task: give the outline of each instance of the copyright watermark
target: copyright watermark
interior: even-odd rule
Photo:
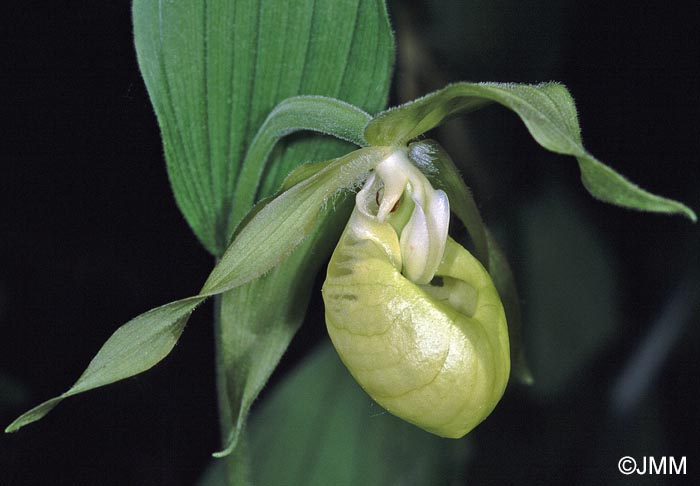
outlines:
[[[659,457],[649,456],[643,456],[637,459],[630,456],[624,456],[618,460],[618,469],[622,474],[627,475],[635,474],[640,475],[685,475],[687,470],[686,455],[679,458],[673,456],[663,456]]]

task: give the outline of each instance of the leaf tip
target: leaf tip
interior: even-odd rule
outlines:
[[[5,428],[5,433],[12,433],[16,432],[23,427],[38,420],[43,417],[46,413],[38,415],[34,413],[35,409],[33,409],[27,412],[26,412],[17,418]]]
[[[224,449],[220,451],[212,453],[212,457],[217,458],[223,458],[230,455],[234,450],[237,444],[238,440],[238,435],[234,428],[229,434],[228,439],[227,437],[226,445]]]
[[[695,212],[691,209],[688,207],[684,207],[684,215],[693,223],[697,223],[697,216]]]
[[[697,223],[697,216],[695,212],[689,207],[677,201],[669,200],[673,204],[670,208],[664,211],[668,214],[675,214],[680,215],[688,219],[692,223]]]
[[[21,415],[5,428],[5,433],[12,433],[17,431],[24,426],[37,421],[44,417],[47,414],[63,399],[63,396],[59,396],[46,401]]]
[[[535,381],[531,371],[525,362],[521,362],[514,371],[514,375],[520,384],[528,386],[532,386]]]

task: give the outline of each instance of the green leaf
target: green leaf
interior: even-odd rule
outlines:
[[[324,485],[354,485],[381,486],[393,484],[463,484],[465,463],[469,456],[466,449],[467,442],[443,439],[423,431],[389,414],[370,399],[351,377],[330,345],[326,343],[309,355],[274,391],[254,414],[250,426],[250,442],[253,483],[261,486],[285,484]]]
[[[237,222],[230,214],[243,158],[251,139],[275,105],[282,100],[299,94],[335,97],[374,113],[383,107],[390,79],[390,68],[393,56],[393,41],[384,3],[379,0],[296,0],[285,2],[270,0],[251,0],[165,1],[135,0],[133,7],[134,34],[138,61],[161,127],[168,171],[177,203],[194,232],[206,248],[215,255],[222,255]],[[326,159],[340,155],[341,146],[315,140],[295,142],[295,151],[275,154],[271,167],[287,172],[302,161]],[[250,207],[240,209],[244,215]]]
[[[384,112],[371,121],[365,131],[365,138],[371,145],[402,145],[453,117],[480,108],[490,101],[496,102],[516,112],[537,142],[545,148],[554,152],[574,156],[578,161],[583,184],[593,196],[603,201],[634,209],[657,212],[683,214],[694,222],[698,219],[692,210],[681,203],[652,194],[640,188],[596,159],[583,148],[575,106],[572,98],[564,86],[554,83],[530,85],[487,83],[456,83],[419,99]]]

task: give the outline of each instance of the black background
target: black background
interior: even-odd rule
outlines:
[[[157,124],[135,61],[128,1],[12,2],[5,4],[2,23],[0,169],[0,419],[4,426],[30,406],[66,390],[117,326],[149,308],[194,293],[205,279],[213,261],[197,243],[176,207],[167,179]],[[394,26],[402,33],[397,11],[404,9],[444,80],[545,81],[556,79],[567,85],[576,99],[587,149],[642,186],[700,209],[698,188],[700,143],[698,54],[700,15],[699,2],[511,2],[503,0],[485,7],[478,2],[403,3],[393,9]],[[696,432],[700,429],[698,409],[698,302],[692,301],[693,313],[650,389],[659,414],[604,423],[606,394],[623,362],[630,357],[679,283],[684,280],[697,290],[698,228],[679,217],[645,215],[594,202],[580,188],[575,163],[562,157],[536,160],[539,149],[516,123],[502,122],[511,136],[501,157],[515,155],[531,162],[506,167],[481,191],[486,217],[493,219],[539,190],[538,179],[562,181],[612,249],[618,267],[620,313],[625,317],[619,333],[582,378],[580,389],[546,405],[522,404],[507,396],[499,420],[531,429],[536,460],[520,471],[519,481],[543,484],[573,474],[582,484],[618,478],[614,466],[621,451],[611,448],[610,467],[599,480],[584,472],[605,445],[605,434],[585,433],[576,457],[560,457],[554,444],[537,444],[538,424],[562,421],[562,435],[600,420],[610,435],[624,434],[625,424],[648,420],[658,424],[665,446],[652,452],[687,457],[691,475],[700,465]],[[0,436],[0,485],[99,484],[192,485],[218,446],[210,309],[205,307],[196,312],[174,352],[151,372],[64,402],[44,419],[14,434]],[[475,482],[513,478],[497,445],[496,453],[473,468]],[[281,369],[292,365],[311,343],[323,338],[324,328],[318,322],[304,327]],[[488,138],[483,153],[496,150]],[[400,69],[396,82],[406,81]]]

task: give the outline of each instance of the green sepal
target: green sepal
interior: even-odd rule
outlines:
[[[284,180],[279,190],[273,195],[262,199],[253,206],[238,224],[232,236],[232,242],[236,238],[242,229],[253,219],[255,215],[275,198],[295,185],[314,175],[322,169],[333,163],[335,160],[327,160],[327,161],[307,163],[299,166],[289,174]]]
[[[234,242],[227,250],[204,284],[203,292],[209,293],[213,292],[218,293],[244,284],[257,278],[272,268],[288,255],[311,231],[317,222],[321,209],[338,190],[353,188],[362,177],[378,162],[387,155],[386,147],[360,149],[336,160],[311,176],[287,190],[263,207],[241,231]]]
[[[527,362],[524,350],[522,332],[522,317],[520,305],[520,300],[514,276],[504,253],[494,238],[490,231],[486,230],[486,235],[489,247],[489,256],[490,260],[488,270],[500,297],[506,316],[510,346],[511,368],[511,376],[515,378],[520,382],[529,385],[535,382]]]
[[[117,329],[98,352],[84,373],[68,391],[39,405],[19,417],[6,428],[6,432],[12,432],[43,417],[65,398],[133,376],[153,367],[173,349],[192,311],[207,298],[247,284],[271,270],[286,258],[316,227],[324,206],[332,203],[333,196],[344,189],[354,187],[386,153],[384,148],[364,148],[329,163],[315,165],[318,170],[307,178],[293,185],[257,212],[243,228],[212,272],[198,295],[175,301],[143,313]]]
[[[481,108],[491,101],[496,102],[514,111],[520,117],[535,140],[542,146],[551,151],[576,157],[578,162],[584,187],[595,197],[603,201],[633,209],[656,212],[682,214],[694,222],[698,219],[691,209],[679,202],[652,194],[640,188],[589,154],[582,145],[579,126],[574,101],[565,87],[556,83],[533,85],[489,83],[456,83],[419,99],[388,110],[376,116],[365,129],[365,138],[371,145],[402,145],[456,116]]]
[[[131,320],[116,330],[99,351],[73,386],[62,394],[44,402],[23,414],[6,427],[5,432],[14,432],[26,425],[42,418],[64,399],[74,395],[124,379],[148,370],[169,354],[177,342],[192,311],[203,301],[205,297],[195,296],[173,302],[151,310]]]
[[[269,115],[250,144],[240,172],[236,190],[233,199],[230,226],[236,227],[245,211],[256,201],[258,189],[270,155],[274,147],[281,139],[298,131],[309,131],[332,136],[359,146],[366,146],[363,136],[363,129],[371,119],[370,115],[359,108],[337,99],[319,96],[297,96],[281,101]]]

